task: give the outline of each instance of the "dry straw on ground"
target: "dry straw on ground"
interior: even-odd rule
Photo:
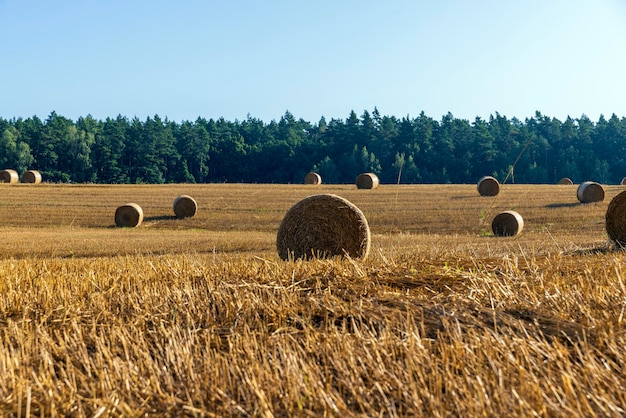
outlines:
[[[175,214],[178,218],[192,217],[196,214],[197,208],[197,202],[191,196],[187,195],[181,195],[176,197],[173,203],[173,210]]]
[[[314,185],[318,185],[322,184],[322,180],[321,176],[317,173],[313,172],[309,172],[305,177],[304,182],[306,184]]]
[[[518,212],[510,210],[499,213],[492,219],[492,230],[494,235],[499,237],[508,236],[515,236],[521,233],[523,229],[524,223],[522,216]]]
[[[42,176],[40,172],[36,170],[28,170],[23,174],[22,178],[22,182],[25,183],[38,184],[42,182]]]
[[[137,204],[133,203],[128,203],[117,208],[115,214],[115,222],[116,226],[121,227],[136,227],[140,226],[143,220],[143,211],[141,207]]]
[[[620,193],[612,199],[608,206],[606,213],[606,230],[609,237],[612,240],[621,247],[626,247],[626,191]]]
[[[321,194],[307,197],[295,204],[285,215],[279,227],[276,243],[280,258],[284,260],[317,257],[347,256],[366,259],[369,252],[371,237],[368,223],[364,215],[359,208],[347,200],[339,196],[331,194]]]
[[[573,185],[573,181],[569,178],[565,177],[561,179],[560,179],[558,183],[560,185]]]
[[[600,202],[604,200],[605,194],[603,187],[599,183],[591,181],[585,181],[578,186],[577,193],[577,197],[580,203],[585,203]]]
[[[0,183],[17,183],[19,179],[18,173],[14,170],[10,169],[7,169],[0,171]]]
[[[484,176],[478,181],[477,186],[478,191],[481,196],[496,196],[499,192],[500,186],[498,180],[491,176]]]
[[[356,177],[356,184],[358,189],[376,189],[379,185],[379,179],[377,175],[373,173],[363,173]]]

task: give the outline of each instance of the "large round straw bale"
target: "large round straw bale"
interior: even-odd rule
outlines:
[[[12,169],[6,169],[1,171],[0,172],[0,183],[16,183],[19,181],[19,177],[18,172]]]
[[[614,197],[609,204],[606,213],[606,230],[609,238],[616,242],[620,247],[626,247],[626,191],[623,191]]]
[[[358,189],[376,189],[379,185],[379,179],[377,175],[373,173],[363,173],[356,177],[356,184]]]
[[[322,184],[322,180],[321,176],[317,173],[313,172],[309,172],[305,177],[304,182],[305,184],[318,185]]]
[[[499,192],[500,186],[498,180],[491,176],[484,176],[478,181],[477,186],[478,191],[481,196],[496,196]]]
[[[519,213],[511,210],[502,212],[495,216],[492,221],[492,230],[494,235],[499,237],[506,236],[514,236],[520,234],[524,225],[523,219]]]
[[[621,180],[620,185],[626,185],[626,177],[625,177]]]
[[[370,231],[368,223],[364,215],[359,208],[347,200],[339,196],[331,194],[322,194],[306,197],[290,208],[284,217],[278,230],[276,243],[280,258],[284,260],[317,257],[347,256],[366,259],[370,246]]]
[[[137,204],[133,203],[128,203],[117,208],[115,214],[115,220],[116,226],[121,227],[135,227],[140,226],[143,220],[143,211],[141,207]]]
[[[604,200],[605,194],[603,187],[599,183],[591,181],[585,181],[578,186],[577,193],[577,197],[580,202],[583,203],[600,202]]]
[[[561,179],[560,179],[558,183],[560,185],[573,185],[573,181],[569,178],[565,177]]]
[[[35,170],[27,170],[22,176],[22,182],[25,183],[39,184],[42,180],[42,176],[39,171]]]
[[[195,200],[191,196],[185,195],[181,195],[176,197],[173,203],[173,209],[175,214],[178,218],[193,217],[197,210],[197,204]]]

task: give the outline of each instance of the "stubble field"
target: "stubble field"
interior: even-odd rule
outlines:
[[[475,185],[385,185],[373,190],[358,190],[352,185],[16,185],[0,185],[0,414],[18,416],[142,416],[146,415],[247,416],[618,416],[626,414],[624,251],[614,249],[605,232],[606,206],[624,187],[607,185],[603,203],[579,204],[575,186],[505,184],[497,197],[479,197]],[[281,219],[291,206],[306,196],[329,192],[348,199],[362,210],[371,226],[372,244],[369,258],[284,262],[277,257],[275,238]],[[525,218],[521,236],[498,239],[491,234],[490,221],[498,212],[514,209]],[[145,222],[138,228],[115,228],[114,209],[130,201],[142,206]],[[180,194],[192,195],[199,205],[195,218],[175,220],[171,202]]]

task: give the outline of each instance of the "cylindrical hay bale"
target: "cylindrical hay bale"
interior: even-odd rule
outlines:
[[[500,186],[498,180],[491,176],[483,176],[478,182],[477,187],[478,191],[481,196],[496,196],[499,192]]]
[[[314,185],[318,185],[322,184],[322,180],[321,176],[317,173],[313,172],[309,172],[305,177],[304,182],[306,184]]]
[[[494,235],[498,237],[511,236],[515,236],[521,233],[524,225],[523,217],[517,211],[504,211],[495,216],[492,222],[492,230]]]
[[[621,247],[626,247],[626,191],[624,191],[615,196],[611,201],[608,206],[606,214],[606,230],[609,238],[619,245]]]
[[[0,183],[16,183],[19,181],[19,177],[18,172],[12,169],[6,169],[1,171],[0,172]]]
[[[587,181],[580,184],[577,190],[577,198],[581,203],[585,203],[600,202],[604,200],[605,194],[603,187],[599,183],[591,181]]]
[[[25,183],[39,184],[42,180],[42,177],[39,171],[35,170],[27,170],[22,176],[22,182]]]
[[[626,185],[626,177],[625,177],[621,180],[620,185]]]
[[[558,183],[560,185],[573,185],[573,181],[569,178],[565,177],[565,178],[560,179]]]
[[[117,208],[115,214],[115,222],[116,226],[121,227],[136,227],[140,226],[143,220],[143,211],[141,207],[137,204],[133,203],[128,203]]]
[[[178,218],[193,217],[197,210],[197,204],[195,200],[191,196],[185,195],[181,195],[176,197],[173,203],[173,209],[175,214]]]
[[[379,179],[377,175],[373,173],[363,173],[356,177],[356,184],[358,189],[376,189],[379,185]]]
[[[347,255],[354,258],[366,258],[369,252],[371,237],[368,223],[364,215],[359,208],[347,200],[339,196],[331,194],[320,194],[311,196],[303,199],[290,208],[284,217],[278,230],[276,242],[279,256],[282,260],[295,259],[308,259],[314,257],[324,258]]]

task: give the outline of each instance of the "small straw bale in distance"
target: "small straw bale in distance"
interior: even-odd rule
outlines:
[[[495,216],[492,221],[492,230],[494,235],[498,237],[515,236],[521,233],[523,229],[524,223],[522,216],[518,212],[510,210],[502,212]]]
[[[309,172],[305,177],[304,182],[306,184],[314,185],[318,185],[322,184],[322,180],[321,176],[317,173],[313,172]]]
[[[606,213],[606,230],[609,237],[612,240],[621,247],[626,247],[626,191],[623,191],[614,197],[609,204]]]
[[[626,177],[625,177],[621,180],[620,185],[626,185]]]
[[[379,185],[379,179],[377,175],[373,173],[361,173],[356,179],[356,184],[358,189],[376,189]]]
[[[484,176],[478,181],[477,186],[478,191],[481,196],[495,196],[499,193],[500,185],[497,179],[491,176]]]
[[[565,177],[561,179],[560,179],[558,183],[560,185],[573,185],[573,181],[569,178]]]
[[[197,209],[197,203],[194,198],[188,195],[180,195],[174,199],[173,206],[173,210],[177,218],[193,217],[196,213]]]
[[[19,177],[17,171],[10,169],[7,169],[0,171],[0,183],[17,183],[19,179]]]
[[[27,170],[22,176],[22,183],[37,184],[41,183],[42,181],[42,176],[40,172],[36,170]]]
[[[115,222],[116,226],[121,227],[136,227],[140,226],[143,221],[143,212],[142,208],[138,204],[132,203],[128,203],[117,208],[115,214]]]
[[[369,253],[371,238],[369,226],[366,218],[360,209],[344,198],[331,194],[319,194],[302,199],[288,210],[280,224],[276,240],[277,248],[280,258],[284,260],[295,259],[307,259],[317,257],[324,258],[347,255],[351,257],[365,259]]]
[[[580,203],[585,203],[600,202],[604,200],[605,194],[603,187],[599,183],[591,181],[585,181],[578,186],[577,193],[577,197]]]

